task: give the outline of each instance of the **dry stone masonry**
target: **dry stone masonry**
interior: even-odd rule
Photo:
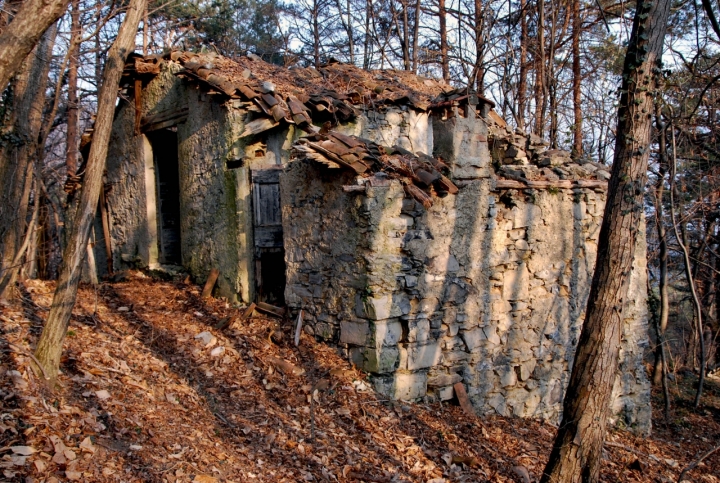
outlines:
[[[461,187],[457,193],[435,198],[428,209],[407,194],[402,183],[381,172],[370,176],[354,176],[349,171],[338,172],[300,157],[288,166],[282,183],[287,257],[286,301],[291,308],[305,310],[308,332],[339,345],[352,362],[370,373],[377,390],[393,399],[452,400],[454,382],[464,382],[473,405],[482,412],[558,421],[589,292],[605,200],[604,167],[572,163],[566,153],[546,150],[544,144],[491,122],[490,129],[471,107],[466,118],[457,112],[445,120],[433,118],[435,154],[451,167],[453,180]],[[624,328],[620,369],[614,389],[613,410],[618,422],[644,433],[650,426],[649,386],[641,360],[647,344],[646,281],[644,244],[640,242],[632,277],[632,290]]]

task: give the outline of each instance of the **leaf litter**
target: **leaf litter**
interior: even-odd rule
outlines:
[[[547,423],[495,416],[473,418],[455,404],[430,404],[389,401],[375,393],[365,374],[355,369],[332,348],[303,333],[299,347],[292,344],[294,324],[256,315],[242,321],[243,311],[219,299],[202,299],[197,286],[154,280],[139,272],[131,272],[123,282],[81,288],[65,343],[58,388],[51,392],[32,374],[29,355],[36,343],[55,288],[52,282],[26,281],[19,305],[0,306],[4,335],[0,342],[0,469],[5,481],[54,483],[64,481],[111,482],[435,482],[537,482],[548,455],[556,428]],[[674,482],[682,470],[720,440],[720,384],[711,382],[704,411],[689,412],[677,385],[680,403],[670,424],[657,423],[651,438],[644,438],[613,429],[605,446],[601,482]],[[720,483],[720,457],[716,452],[688,474],[692,481]],[[212,329],[224,317],[232,321],[224,330]]]

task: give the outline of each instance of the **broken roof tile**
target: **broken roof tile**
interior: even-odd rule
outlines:
[[[368,140],[331,131],[324,134],[314,134],[296,141],[293,147],[295,157],[310,159],[332,168],[343,168],[352,170],[368,179],[380,173],[389,178],[401,181],[407,193],[428,209],[432,205],[432,196],[447,193],[457,193],[458,189],[454,183],[435,168],[440,167],[446,170],[448,166],[426,154],[416,155],[398,146],[390,148],[380,146]]]

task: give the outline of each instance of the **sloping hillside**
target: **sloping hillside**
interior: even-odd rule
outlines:
[[[137,272],[127,275],[124,281],[82,288],[66,341],[60,388],[51,393],[29,370],[30,352],[38,336],[55,288],[52,283],[27,281],[20,305],[0,307],[2,360],[0,367],[0,465],[5,481],[172,482],[254,481],[263,482],[330,481],[496,482],[536,481],[549,452],[555,428],[539,422],[495,417],[473,418],[456,405],[414,404],[386,401],[374,393],[362,374],[337,355],[336,351],[303,334],[298,349],[291,343],[291,326],[263,316],[237,321],[242,312],[216,299],[201,299],[198,287],[178,282],[158,281]],[[602,481],[676,481],[682,469],[720,440],[720,384],[710,380],[707,402],[712,404],[697,415],[680,404],[669,427],[658,428],[651,439],[636,438],[619,430],[609,437]],[[720,453],[713,454],[689,474],[692,481],[720,482]],[[672,388],[683,395],[681,383]],[[230,322],[224,330],[212,328]]]

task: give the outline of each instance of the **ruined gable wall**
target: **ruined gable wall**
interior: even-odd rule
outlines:
[[[219,267],[218,290],[219,294],[235,301],[247,288],[248,280],[238,267],[247,243],[241,243],[240,239],[243,229],[239,216],[248,212],[249,195],[240,196],[238,186],[247,183],[245,168],[228,169],[226,163],[233,154],[233,146],[243,128],[245,111],[229,108],[215,101],[207,93],[188,89],[187,100],[190,115],[185,123],[178,125],[181,229],[182,258],[183,264],[197,281],[204,281],[212,268]]]
[[[351,123],[338,125],[333,129],[339,132],[368,139],[382,146],[392,146],[397,145],[414,153],[419,152],[431,154],[433,145],[433,133],[432,118],[428,112],[417,111],[407,106],[392,106],[380,111],[361,111],[355,120]]]
[[[246,114],[243,109],[233,107],[232,103],[222,104],[209,95],[181,80],[174,74],[181,68],[177,64],[166,63],[160,74],[151,80],[142,92],[142,115],[146,117],[187,108],[187,120],[177,124],[180,195],[182,262],[196,280],[204,281],[213,266],[221,269],[218,285],[218,294],[232,299],[250,300],[250,280],[246,252],[252,252],[247,240],[249,205],[247,168],[228,169],[226,162],[244,154],[244,141],[240,139]],[[134,136],[134,106],[124,104],[114,122],[108,158],[107,180],[113,187],[109,197],[112,241],[115,265],[117,269],[138,264],[146,266],[153,260],[153,249],[157,261],[157,248],[152,242],[150,233],[156,220],[148,220],[146,182],[154,183],[155,169],[145,170],[145,156],[152,156],[150,145],[143,136]]]
[[[123,259],[133,259],[138,257],[147,263],[148,257],[147,249],[148,243],[145,190],[145,178],[143,156],[143,138],[134,136],[134,110],[124,103],[113,123],[107,158],[105,182],[110,185],[110,191],[107,196],[108,214],[110,222],[114,268],[119,269],[124,266]],[[95,250],[97,252],[103,247],[96,245]]]

